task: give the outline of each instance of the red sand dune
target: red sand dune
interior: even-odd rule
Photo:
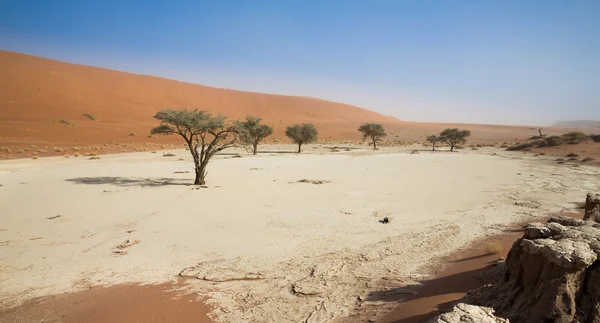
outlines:
[[[467,125],[403,122],[395,118],[349,105],[312,98],[255,93],[215,88],[144,75],[140,75],[93,67],[73,64],[7,51],[0,51],[0,158],[23,157],[36,153],[41,156],[61,153],[60,146],[68,153],[73,146],[91,146],[104,145],[101,152],[132,151],[143,142],[148,149],[159,149],[163,143],[179,143],[178,138],[148,138],[149,130],[158,123],[153,117],[157,110],[168,107],[175,108],[197,108],[223,114],[233,119],[239,119],[248,114],[263,117],[265,122],[275,128],[274,138],[284,139],[285,126],[295,123],[310,122],[316,124],[321,142],[331,140],[361,140],[357,127],[364,122],[383,123],[389,133],[388,140],[423,140],[427,135],[437,133],[448,126],[472,129],[471,141],[512,141],[525,138],[536,133],[534,128],[496,125]],[[107,147],[110,142],[133,144]],[[93,114],[98,120],[91,121],[84,113]],[[75,125],[65,125],[59,120],[64,120]],[[24,148],[23,154],[16,152]]]

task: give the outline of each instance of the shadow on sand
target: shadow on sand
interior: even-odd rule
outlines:
[[[140,186],[141,187],[156,187],[161,186],[182,185],[187,186],[193,184],[193,179],[184,179],[162,178],[145,178],[123,177],[80,177],[67,179],[65,180],[77,184],[96,185],[105,184],[109,184],[124,187]]]
[[[399,287],[388,290],[371,292],[367,297],[367,301],[376,302],[385,302],[402,301],[403,305],[394,311],[398,313],[404,309],[407,311],[402,315],[393,315],[398,319],[386,320],[386,322],[403,323],[416,323],[425,322],[439,314],[439,311],[444,311],[452,307],[456,301],[451,294],[457,295],[461,293],[465,293],[482,285],[478,278],[490,269],[490,264],[486,267],[457,273],[446,276],[424,281],[421,288],[417,287],[417,294],[413,296],[412,294],[415,290],[414,286]],[[426,304],[420,302],[419,300],[427,301],[428,298],[446,295],[450,297],[442,297],[445,301],[441,301],[437,303],[437,311],[431,311],[426,313],[415,311],[415,307],[421,307]]]

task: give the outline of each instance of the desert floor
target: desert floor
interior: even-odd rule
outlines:
[[[194,187],[190,153],[182,149],[173,150],[175,157],[163,157],[163,151],[106,155],[98,159],[57,157],[0,161],[0,307],[9,308],[31,298],[86,289],[91,286],[130,283],[165,283],[181,277],[212,306],[211,315],[216,322],[321,322],[353,314],[362,305],[381,307],[373,316],[384,314],[413,293],[419,281],[441,267],[445,256],[479,238],[498,234],[510,223],[574,209],[587,191],[598,191],[600,168],[576,163],[557,164],[553,158],[491,148],[434,153],[419,147],[418,155],[409,147],[383,148],[375,153],[366,146],[337,147],[309,145],[302,154],[295,154],[292,145],[262,146],[259,156],[251,156],[242,151],[228,151],[210,163],[206,188]],[[298,182],[302,179],[327,181],[320,184]],[[397,291],[393,297],[384,293],[389,290]],[[386,216],[390,223],[379,223]]]

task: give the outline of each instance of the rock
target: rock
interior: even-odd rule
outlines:
[[[495,316],[493,308],[470,305],[463,303],[458,303],[450,312],[442,314],[429,321],[431,323],[508,323],[509,320],[501,318]]]
[[[557,215],[549,219],[547,223],[532,223],[524,226],[524,236],[514,243],[507,257],[503,274],[495,283],[470,292],[460,301],[468,304],[494,308],[495,315],[508,319],[514,323],[555,322],[559,323],[576,322],[600,322],[600,248],[600,224]],[[434,322],[464,322],[447,320]]]
[[[596,222],[600,222],[600,194],[596,194],[592,195],[591,193],[588,193],[586,197],[585,206],[584,220],[588,220]]]
[[[195,266],[186,268],[179,273],[179,276],[183,277],[192,278],[215,282],[226,282],[242,280],[257,280],[264,279],[264,275],[259,271],[253,268],[250,268],[240,263],[238,259],[226,260],[219,260],[209,261],[200,263]]]

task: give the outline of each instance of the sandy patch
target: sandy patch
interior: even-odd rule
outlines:
[[[587,190],[598,190],[598,168],[565,166],[524,155],[485,150],[474,152],[412,154],[406,149],[396,151],[336,153],[323,155],[274,153],[267,156],[217,159],[209,167],[208,187],[196,190],[189,186],[193,173],[179,173],[192,167],[184,151],[178,150],[181,161],[148,152],[107,156],[95,161],[59,158],[0,162],[0,204],[3,208],[0,220],[0,306],[11,306],[29,298],[77,290],[94,285],[133,282],[159,283],[172,280],[181,275],[201,293],[210,297],[216,320],[224,322],[325,321],[350,313],[371,291],[413,284],[439,265],[442,257],[482,236],[498,233],[504,224],[532,216],[541,216],[571,208]],[[304,179],[324,181],[322,185],[297,182]],[[113,250],[125,250],[127,254],[114,254]],[[387,216],[389,223],[379,222]]]

